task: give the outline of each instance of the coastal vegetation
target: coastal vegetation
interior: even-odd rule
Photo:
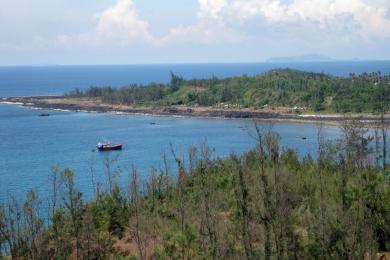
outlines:
[[[318,126],[316,154],[299,156],[296,151],[281,146],[279,135],[272,130],[272,125],[262,126],[255,124],[251,133],[254,143],[254,148],[242,154],[232,154],[225,158],[215,158],[213,149],[204,143],[196,147],[190,147],[187,155],[176,154],[173,147],[169,153],[163,156],[162,169],[152,168],[146,182],[141,182],[136,166],[128,173],[115,170],[115,158],[108,153],[105,162],[106,182],[98,183],[93,181],[94,196],[87,200],[79,190],[74,180],[75,173],[70,169],[53,169],[49,176],[50,189],[48,200],[43,200],[33,191],[28,192],[23,204],[11,197],[0,206],[0,258],[29,259],[271,259],[358,259],[379,257],[378,252],[390,252],[390,175],[386,151],[388,126],[383,123],[370,131],[360,121],[343,122],[341,139],[333,142],[327,141],[322,126]],[[125,185],[119,182],[118,174],[128,174],[130,181]],[[175,165],[168,164],[168,155],[173,157]]]
[[[169,84],[159,84],[153,83],[146,85],[133,84],[122,88],[102,87],[91,87],[84,91],[77,89],[66,94],[67,97],[85,98],[93,100],[98,100],[106,104],[137,106],[172,106],[176,105],[203,106],[222,108],[249,108],[258,109],[284,107],[290,108],[298,113],[324,111],[338,113],[382,113],[389,110],[390,102],[390,76],[375,73],[351,74],[347,77],[340,77],[319,73],[306,72],[290,69],[276,69],[254,76],[247,76],[231,77],[222,79],[215,77],[208,79],[197,79],[187,80],[171,72],[171,80]]]

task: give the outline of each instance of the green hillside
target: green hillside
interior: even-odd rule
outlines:
[[[221,79],[215,77],[208,79],[199,79],[185,80],[181,77],[171,72],[171,84],[151,84],[144,86],[132,85],[118,89],[110,87],[90,87],[87,91],[74,90],[66,96],[75,97],[100,98],[104,103],[115,104],[157,106],[182,105],[197,106],[242,107],[249,107],[259,109],[266,107],[287,107],[292,108],[296,107],[297,111],[327,111],[339,113],[355,112],[356,113],[365,112],[378,113],[389,108],[390,100],[390,76],[384,76],[378,73],[356,75],[352,74],[346,78],[332,76],[321,73],[312,73],[289,69],[276,69],[253,77],[247,76],[233,77]]]

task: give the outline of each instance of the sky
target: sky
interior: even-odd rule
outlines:
[[[186,63],[260,62],[273,57],[282,57],[318,54],[338,59],[390,59],[390,0],[164,0],[0,0],[0,65],[111,64]]]

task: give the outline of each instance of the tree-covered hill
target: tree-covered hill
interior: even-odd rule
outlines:
[[[305,72],[291,69],[276,69],[254,76],[231,77],[222,79],[215,77],[208,79],[198,79],[186,80],[171,72],[171,82],[167,84],[132,85],[118,89],[110,87],[91,87],[85,91],[76,90],[66,94],[70,97],[84,97],[98,99],[105,103],[113,104],[157,106],[183,105],[198,106],[236,107],[251,107],[257,109],[268,107],[285,107],[294,108],[298,111],[327,111],[340,113],[353,112],[366,112],[377,113],[388,110],[390,105],[390,76],[384,76],[379,73],[366,73],[359,75],[352,74],[346,78],[338,77],[320,73]]]

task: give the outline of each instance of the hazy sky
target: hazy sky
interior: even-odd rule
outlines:
[[[100,64],[220,62],[254,62],[277,56],[293,56],[316,53],[339,59],[390,59],[390,0],[164,0],[0,0],[0,65],[31,64]]]

